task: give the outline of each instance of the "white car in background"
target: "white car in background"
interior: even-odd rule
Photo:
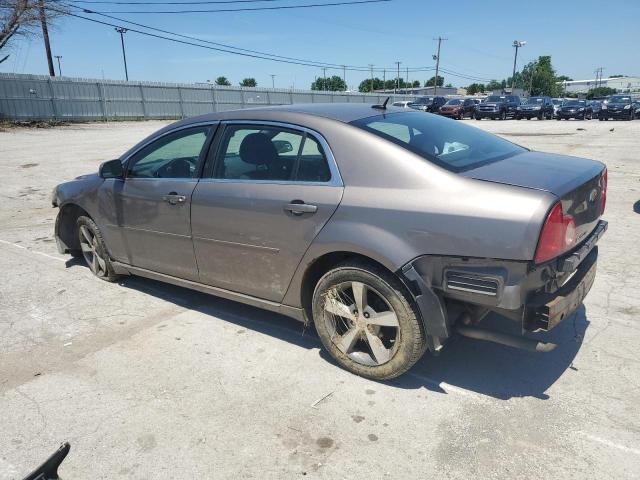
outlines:
[[[392,106],[397,107],[404,108],[406,109],[411,108],[411,101],[399,101],[393,103]]]

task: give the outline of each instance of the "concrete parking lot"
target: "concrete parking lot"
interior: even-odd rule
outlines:
[[[52,128],[8,128],[0,132],[0,453],[0,479],[20,479],[65,441],[71,442],[71,452],[59,472],[63,478],[323,478],[328,479],[377,478],[551,478],[618,479],[640,478],[640,246],[640,122],[557,121],[464,121],[533,149],[599,159],[609,168],[608,232],[601,242],[597,281],[581,309],[544,337],[561,345],[551,354],[537,354],[467,339],[456,339],[438,358],[427,354],[408,374],[392,382],[379,383],[356,377],[338,368],[322,351],[316,335],[293,320],[202,294],[140,278],[127,278],[112,285],[94,278],[82,263],[57,253],[53,239],[54,210],[48,200],[54,184],[97,169],[100,162],[118,156],[131,145],[167,122],[68,125]]]

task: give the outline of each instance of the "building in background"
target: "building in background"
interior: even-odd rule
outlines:
[[[597,87],[606,87],[615,89],[619,92],[624,93],[640,91],[640,77],[616,77],[614,78],[610,78],[583,80],[578,80],[562,82],[558,82],[565,88],[567,93],[587,93],[588,91]]]

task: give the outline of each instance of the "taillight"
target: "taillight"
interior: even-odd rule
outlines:
[[[603,215],[605,210],[606,204],[607,193],[608,179],[608,173],[606,167],[603,174],[600,179],[601,195],[601,210],[600,214]]]
[[[554,206],[548,216],[542,229],[534,260],[536,264],[543,263],[556,257],[571,249],[576,243],[576,226],[573,217],[563,213],[562,205],[559,201]]]

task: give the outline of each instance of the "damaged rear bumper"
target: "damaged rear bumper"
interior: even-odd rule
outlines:
[[[530,261],[519,261],[457,257],[425,256],[416,258],[402,269],[402,275],[413,294],[421,314],[427,335],[434,338],[432,347],[439,348],[453,332],[457,321],[464,318],[464,324],[477,323],[489,312],[493,311],[522,324],[522,332],[550,330],[577,309],[591,288],[596,274],[598,250],[596,244],[607,229],[607,222],[601,220],[580,246],[568,254],[539,266]]]

